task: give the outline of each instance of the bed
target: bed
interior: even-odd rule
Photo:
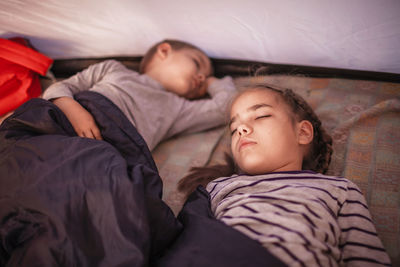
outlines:
[[[334,152],[328,174],[332,175],[343,176],[355,182],[362,190],[368,203],[378,234],[391,258],[393,266],[400,265],[400,99],[400,78],[397,74],[337,69],[332,69],[302,66],[268,64],[268,63],[218,59],[213,59],[216,76],[232,75],[238,87],[255,82],[265,82],[282,87],[288,87],[299,93],[309,102],[321,119],[322,123],[331,134],[334,142]],[[150,264],[165,266],[171,266],[177,263],[177,259],[181,260],[176,266],[195,266],[194,259],[204,259],[205,255],[210,256],[215,263],[222,259],[208,251],[194,253],[195,247],[190,237],[202,235],[195,226],[195,232],[184,233],[179,223],[191,221],[197,216],[193,213],[194,202],[185,202],[184,195],[177,190],[177,183],[186,174],[192,166],[200,166],[222,162],[224,153],[229,153],[229,133],[225,127],[219,127],[205,132],[176,136],[159,144],[151,154],[156,165],[152,167],[152,172],[158,172],[163,184],[154,183],[160,194],[151,195],[156,204],[154,209],[161,208],[165,217],[153,217],[168,221],[173,236],[166,239],[160,238],[160,242],[168,243],[168,248],[157,261]],[[84,59],[66,59],[55,60],[52,71],[57,79],[63,79],[92,64],[107,58],[88,58]],[[262,265],[262,259],[269,256],[264,254],[251,242],[241,236],[235,237],[231,249],[241,249],[240,244],[246,244],[255,250],[242,253],[248,258],[253,256],[254,266]],[[137,70],[141,57],[115,57],[130,68]],[[154,253],[147,243],[137,245],[144,247],[143,257],[148,257]],[[49,79],[41,78],[43,90],[54,81]],[[229,231],[217,224],[210,233]],[[238,267],[245,258],[231,258]],[[212,243],[213,238],[210,234],[204,245]],[[207,262],[197,261],[198,266],[211,263],[211,258]],[[193,199],[202,199],[201,189]],[[172,214],[178,216],[180,222],[174,221]],[[227,249],[225,256],[233,251]],[[189,254],[194,258],[183,258]],[[147,189],[140,193],[147,195]],[[225,237],[232,236],[230,231]],[[263,72],[257,72],[262,66]],[[153,164],[150,159],[146,164]],[[162,201],[157,198],[161,196],[162,189]],[[215,223],[208,221],[204,223]]]

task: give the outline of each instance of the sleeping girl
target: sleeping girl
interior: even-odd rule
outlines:
[[[332,139],[324,130],[319,119],[303,98],[288,89],[283,90],[265,85],[254,85],[240,92],[233,100],[230,110],[231,151],[233,159],[228,155],[226,164],[193,168],[191,173],[180,181],[179,189],[189,193],[200,184],[205,186],[210,195],[211,208],[216,218],[257,241],[269,251],[290,266],[390,266],[390,260],[378,236],[364,197],[357,185],[345,178],[324,175],[329,167],[332,150]]]

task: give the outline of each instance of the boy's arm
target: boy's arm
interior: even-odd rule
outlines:
[[[179,116],[166,136],[169,137],[182,132],[188,133],[191,132],[197,132],[216,127],[226,123],[227,107],[230,100],[237,90],[231,77],[227,76],[221,79],[218,79],[214,77],[209,78],[208,94],[212,97],[209,99],[204,99],[192,101],[185,101]]]
[[[90,66],[86,69],[67,79],[56,83],[51,86],[44,92],[43,97],[45,99],[50,100],[62,110],[72,125],[78,136],[101,140],[100,131],[92,115],[77,102],[73,99],[73,95],[79,92],[88,90],[102,80],[107,73],[111,72],[120,66],[119,62],[111,60],[101,62]]]
[[[57,82],[53,84],[43,92],[43,99],[50,100],[64,96],[73,98],[73,95],[82,91],[86,91],[102,80],[107,73],[111,72],[120,66],[121,63],[114,60],[107,60],[90,66],[67,79]]]
[[[64,113],[72,125],[74,129],[78,136],[100,140],[102,140],[101,134],[99,129],[92,115],[76,101],[72,98],[68,97],[60,97],[53,100],[53,103],[59,107]]]
[[[338,216],[338,220],[341,231],[339,239],[339,248],[341,248],[341,263],[347,266],[390,266],[390,260],[383,246],[381,241],[377,235],[367,204],[364,197],[358,187],[354,183],[349,182],[347,194],[347,198],[340,210]]]

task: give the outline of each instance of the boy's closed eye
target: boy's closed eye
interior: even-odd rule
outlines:
[[[199,59],[193,58],[192,59],[195,65],[197,70],[200,70],[200,62],[197,60]]]

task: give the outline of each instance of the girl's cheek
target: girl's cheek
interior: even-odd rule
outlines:
[[[232,153],[234,151],[235,141],[233,137],[231,139],[231,147],[230,145],[231,148]]]
[[[234,133],[231,137],[231,146],[233,147],[235,143],[236,139],[237,141],[236,133]]]

